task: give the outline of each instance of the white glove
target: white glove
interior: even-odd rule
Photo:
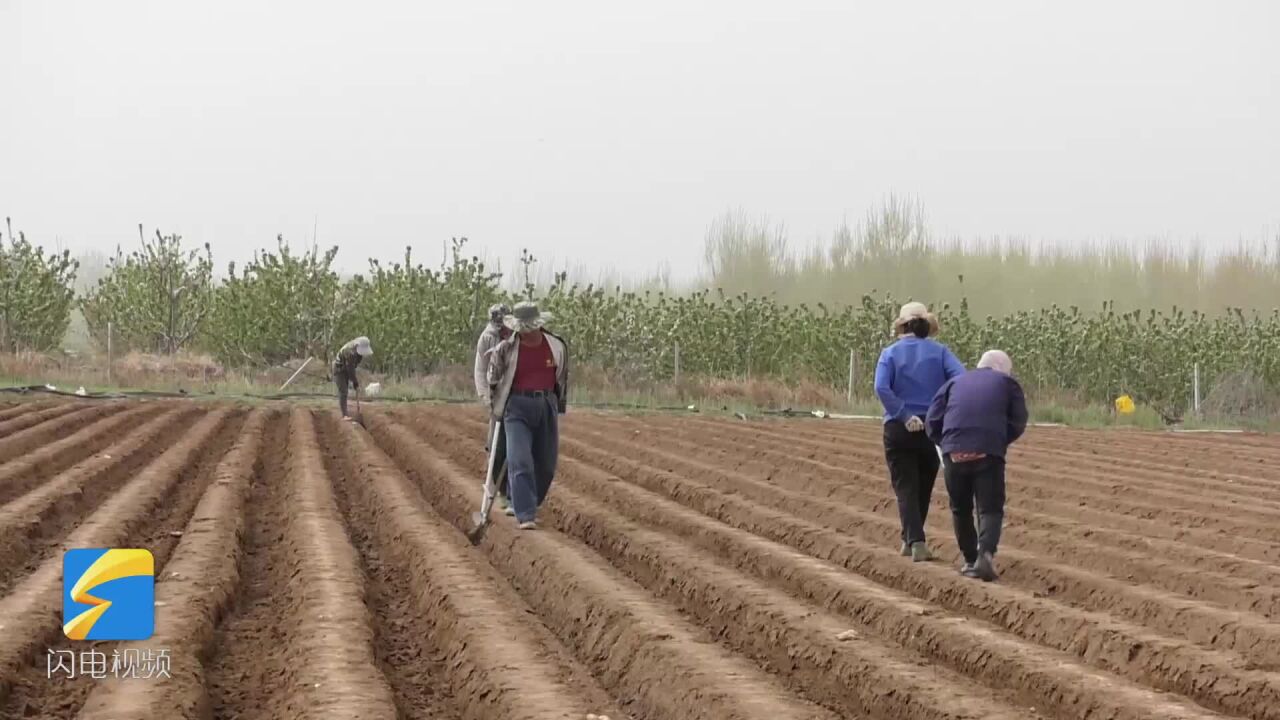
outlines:
[[[906,429],[910,432],[914,433],[923,431],[925,426],[923,421],[917,416],[912,415],[905,423]]]

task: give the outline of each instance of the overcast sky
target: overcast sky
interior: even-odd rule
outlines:
[[[134,243],[137,223],[212,244],[218,266],[286,238],[338,245],[343,268],[360,271],[369,255],[392,259],[409,243],[434,264],[446,238],[463,235],[506,263],[526,245],[538,255],[640,273],[668,260],[679,278],[698,270],[706,226],[730,207],[782,221],[797,244],[828,237],[844,216],[855,222],[890,191],[920,197],[937,233],[967,237],[1009,235],[1060,242],[1153,236],[1223,246],[1280,231],[1280,2],[759,2],[735,1],[563,2],[77,2],[0,0],[0,211],[35,240],[80,250]]]

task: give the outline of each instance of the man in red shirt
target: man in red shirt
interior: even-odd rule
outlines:
[[[519,527],[528,531],[536,528],[536,512],[547,496],[555,474],[558,457],[558,415],[564,414],[568,385],[568,348],[564,340],[543,327],[551,316],[541,312],[534,302],[522,302],[517,304],[503,322],[514,333],[489,351],[488,377],[493,418],[502,420],[506,440],[508,475],[508,490]]]

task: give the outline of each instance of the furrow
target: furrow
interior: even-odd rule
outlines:
[[[61,637],[60,625],[62,557],[50,557],[16,586],[11,593],[0,599],[0,665],[0,700],[8,717],[65,716],[69,708],[67,697],[73,699],[87,693],[88,686],[65,687],[56,685],[59,678],[46,679],[40,652],[55,645]],[[104,503],[67,537],[62,548],[123,547],[166,516],[175,488],[194,464],[205,446],[211,443],[231,415],[230,409],[208,413],[191,427],[183,439],[160,456]],[[33,702],[52,690],[59,709],[46,711]],[[17,682],[23,683],[18,697],[10,697]],[[165,554],[157,551],[157,565],[163,562]],[[133,546],[149,547],[143,542]]]
[[[0,409],[0,422],[5,422],[28,413],[36,412],[60,403],[48,400],[41,400],[37,401],[23,401],[7,405]]]
[[[285,498],[290,489],[287,480],[290,424],[288,412],[273,412],[263,434],[258,477],[250,484],[241,539],[240,583],[230,605],[216,623],[212,647],[204,659],[204,681],[214,719],[253,720],[263,717],[290,717],[288,710],[280,700],[290,689],[280,681],[290,672],[284,650],[290,626],[280,620],[287,617],[290,594],[298,591],[288,574],[290,566],[284,527],[293,513]]]
[[[1252,433],[1232,434],[1195,434],[1166,431],[1153,431],[1120,427],[1089,429],[1066,427],[1038,427],[1032,426],[1027,434],[1038,442],[1050,442],[1070,446],[1086,445],[1099,448],[1109,448],[1122,455],[1133,449],[1147,449],[1153,456],[1162,457],[1172,454],[1185,455],[1208,451],[1222,452],[1243,449],[1250,465],[1268,455],[1280,460],[1280,448],[1269,435]],[[848,426],[862,428],[879,437],[878,422],[860,422],[856,423],[826,422],[817,423],[806,420],[787,424],[787,430],[816,438],[838,442],[844,439]]]
[[[123,644],[121,650],[169,650],[173,671],[171,679],[107,681],[92,692],[79,717],[85,720],[173,720],[211,717],[211,705],[205,683],[204,659],[212,648],[214,627],[227,610],[239,581],[240,540],[244,526],[245,502],[258,465],[258,458],[268,414],[260,409],[250,414],[231,449],[219,463],[210,485],[195,508],[161,580],[156,585],[156,631],[150,640]]]
[[[561,488],[553,492],[558,499],[549,501],[548,508],[558,516],[563,505],[591,505],[585,513],[597,519],[589,531],[574,533],[633,580],[690,615],[733,650],[746,655],[777,676],[790,689],[842,714],[901,720],[931,718],[1032,718],[1044,716],[1028,707],[1017,707],[992,691],[974,686],[971,682],[904,649],[863,637],[857,642],[843,642],[838,637],[850,628],[846,619],[793,598],[720,565],[700,552],[633,524],[604,508]],[[434,459],[435,475],[457,472]],[[448,446],[451,442],[427,430],[431,443]],[[432,462],[431,457],[418,457],[420,463]],[[567,523],[560,529],[575,530]]]
[[[1250,501],[1247,496],[1234,502],[1220,500],[1221,494],[1216,492],[1204,492],[1190,483],[1170,483],[1160,479],[1150,468],[1139,474],[1129,474],[1122,483],[1117,479],[1097,479],[1082,471],[1098,468],[1092,464],[1075,461],[1068,464],[1048,463],[1026,444],[1020,443],[1014,446],[1011,462],[1017,469],[1017,477],[1026,487],[1057,491],[1062,489],[1063,467],[1070,467],[1071,491],[1078,493],[1087,488],[1092,490],[1092,497],[1105,498],[1121,493],[1130,494],[1137,489],[1143,497],[1168,503],[1165,513],[1177,508],[1185,515],[1198,520],[1215,520],[1219,514],[1229,517],[1233,526],[1264,528],[1267,532],[1259,537],[1280,541],[1280,534],[1273,530],[1280,519],[1280,502]],[[784,430],[768,429],[756,424],[751,427],[755,438],[766,437],[786,443],[793,448],[803,446],[838,457],[868,457],[883,452],[881,442],[863,433],[853,433],[837,442],[813,440]],[[695,418],[691,423],[710,428],[710,423]],[[1113,469],[1104,467],[1100,472],[1111,476]],[[1216,511],[1208,518],[1205,510]],[[1150,507],[1135,503],[1136,508]]]
[[[1087,508],[1093,517],[1101,510],[1109,522],[1112,515],[1150,519],[1157,518],[1167,525],[1175,525],[1184,530],[1212,530],[1280,546],[1280,517],[1272,518],[1265,512],[1246,519],[1237,519],[1243,512],[1236,505],[1206,513],[1207,508],[1197,510],[1184,507],[1157,505],[1147,501],[1143,494],[1151,491],[1126,492],[1123,484],[1101,493],[1083,493],[1075,483],[1077,475],[1070,476],[1071,482],[1064,482],[1062,474],[1033,469],[1016,455],[1010,459],[1010,482],[1016,484],[1023,498],[1075,503],[1078,510]],[[847,445],[815,445],[799,439],[766,431],[752,425],[752,442],[774,442],[797,453],[807,452],[824,453],[833,458],[833,462],[855,461],[870,467],[876,452],[882,452],[878,445],[862,453],[850,452]],[[700,421],[692,421],[700,427],[707,427]]]
[[[6,458],[5,464],[0,465],[0,472],[4,471],[13,461],[20,460],[26,455],[85,426],[125,410],[130,406],[124,403],[110,403],[110,404],[81,407],[72,406],[72,412],[60,414],[43,422],[29,426],[24,429],[16,429],[11,433],[0,433],[0,458]],[[22,418],[37,417],[45,413],[60,410],[57,407],[27,415]]]
[[[418,586],[410,576],[385,557],[386,551],[379,547],[371,519],[361,509],[354,486],[363,481],[347,461],[345,453],[333,450],[347,440],[337,422],[326,422],[322,415],[317,424],[326,472],[331,479],[346,531],[358,553],[366,580],[366,601],[373,626],[375,655],[381,672],[389,681],[400,718],[404,720],[456,720],[461,717],[449,680],[448,654],[430,642],[431,625],[414,603]]]
[[[1168,502],[1170,506],[1194,510],[1205,509],[1236,516],[1246,516],[1266,523],[1280,517],[1280,488],[1273,483],[1219,473],[1197,473],[1200,483],[1187,482],[1187,470],[1172,474],[1149,465],[1130,466],[1124,463],[1102,463],[1046,451],[1041,447],[1026,446],[1019,449],[1013,459],[1030,470],[1046,477],[1061,475],[1062,468],[1070,468],[1072,481],[1099,494],[1139,491],[1144,497]]]
[[[282,679],[285,705],[302,716],[394,718],[395,708],[388,682],[376,668],[372,646],[372,632],[363,597],[363,579],[359,571],[357,555],[344,532],[328,477],[323,472],[311,411],[297,408],[291,412],[285,499],[290,512],[283,539],[287,556],[291,590],[286,609],[290,622],[285,631],[289,672]]]
[[[65,403],[36,411],[23,414],[14,418],[0,422],[0,457],[12,454],[9,449],[16,433],[57,418],[69,415],[87,408],[71,403]]]
[[[1116,578],[1150,584],[1181,595],[1268,618],[1280,612],[1280,593],[1273,582],[1280,579],[1280,569],[1181,543],[1162,542],[1027,512],[1020,505],[1016,488],[1012,488],[1004,535],[1006,548],[1042,553],[1085,569],[1096,570]],[[760,462],[761,452],[752,447],[722,448],[716,439],[700,435],[687,440],[664,438],[652,446],[640,446],[624,438],[639,438],[630,427],[603,424],[608,433],[578,429],[578,435],[591,438],[596,447],[637,459],[655,467],[703,477],[710,462],[715,471],[743,475],[802,493],[818,507],[801,511],[815,521],[829,511],[846,506],[871,508],[891,522],[896,522],[896,509],[883,479],[816,460],[766,450],[769,462]],[[1042,579],[1036,574],[1045,572],[1039,561],[1016,552],[1004,556],[1016,560],[1005,568],[1010,580],[1024,574],[1030,583],[1056,587],[1052,574]],[[935,493],[934,511],[949,518],[945,489]],[[1241,578],[1224,571],[1224,566],[1244,570]],[[682,462],[686,458],[699,457],[698,464]],[[835,518],[835,527],[844,527],[845,519]]]
[[[1040,585],[1023,589],[1040,595],[1079,602],[1095,612],[1117,613],[1158,633],[1173,631],[1205,645],[1238,654],[1246,660],[1234,660],[1231,654],[1224,655],[1230,665],[1275,670],[1280,668],[1280,628],[1257,616],[1218,609],[1193,601],[1170,597],[1154,589],[1126,585],[1084,573],[1070,567],[1044,562],[1036,562]],[[840,527],[871,543],[891,545],[884,540],[897,534],[896,521],[829,503],[815,503],[811,498],[755,481],[705,470],[697,475],[709,484],[695,483],[678,474],[647,467],[638,462],[567,440],[574,456],[651,487],[683,483],[715,493],[730,492],[774,510],[794,521],[805,516],[804,526],[826,529]],[[1024,554],[1009,549],[1000,554],[1029,564],[1035,562]]]
[[[600,679],[637,717],[678,719],[753,718],[768,720],[795,718],[835,720],[836,716],[790,694],[769,676],[739,658],[720,650],[705,632],[684,622],[672,608],[657,602],[598,557],[554,533],[521,533],[505,518],[487,529],[484,546],[489,556],[566,645],[573,647]],[[402,427],[378,423],[377,432],[397,448],[403,465],[424,484],[435,508],[460,529],[468,529],[476,484],[465,480],[452,467],[434,457]]]
[[[1138,471],[1130,475],[1141,484],[1154,471],[1174,482],[1164,484],[1178,490],[1185,490],[1188,473],[1207,480],[1217,480],[1213,485],[1216,491],[1251,500],[1255,491],[1280,501],[1280,476],[1270,465],[1247,464],[1255,474],[1230,473],[1223,470],[1230,464],[1231,456],[1204,459],[1193,451],[1182,453],[1171,449],[1174,458],[1184,465],[1175,465],[1170,460],[1171,452],[1145,454],[1137,450],[1138,442],[1118,447],[1113,454],[1099,452],[1095,440],[1081,440],[1059,448],[1047,433],[1033,431],[1013,447],[1016,461],[1035,460],[1047,455],[1063,459],[1075,468],[1087,466],[1098,470],[1101,475],[1115,474],[1116,467]],[[840,425],[840,432],[818,434],[800,433],[799,436],[820,446],[847,446],[851,438],[858,438],[857,457],[881,463],[882,449],[879,427],[872,433],[869,425]],[[680,418],[660,417],[641,423],[635,418],[614,417],[605,419],[600,425],[642,427],[652,435],[686,438],[692,423]],[[745,428],[706,423],[693,432],[698,435],[736,443],[743,436]],[[795,445],[783,440],[775,440],[782,448],[794,450]],[[759,446],[760,436],[756,433],[748,436],[752,445]],[[1095,430],[1094,435],[1105,436]]]
[[[430,623],[429,642],[448,653],[449,681],[463,718],[477,720],[501,717],[510,720],[561,720],[595,714],[623,717],[621,711],[585,670],[572,661],[550,632],[534,620],[530,610],[496,570],[483,561],[462,535],[430,509],[422,495],[375,453],[361,428],[347,425],[341,446],[346,462],[359,473],[354,485],[363,517],[367,518],[388,561],[396,564],[413,579],[418,612]]]
[[[1169,455],[1144,453],[1132,447],[1118,451],[1124,455],[1099,452],[1094,447],[1073,445],[1064,448],[1038,438],[1025,449],[1039,456],[1047,456],[1078,467],[1093,469],[1102,474],[1112,474],[1118,471],[1141,478],[1157,477],[1162,479],[1161,487],[1184,488],[1187,475],[1192,473],[1212,483],[1225,495],[1251,497],[1250,493],[1257,493],[1274,501],[1280,498],[1280,479],[1266,475],[1275,470],[1265,465],[1256,465],[1250,469],[1252,473],[1234,472],[1230,458],[1198,458],[1194,452],[1178,456],[1185,463],[1180,466],[1168,462]]]
[[[7,503],[36,487],[47,479],[106,447],[122,429],[137,424],[167,408],[172,408],[173,404],[147,404],[134,407],[109,415],[86,427],[68,435],[69,429],[60,432],[61,440],[46,444],[0,466],[0,504]]]
[[[621,482],[603,471],[571,459],[564,462],[562,473],[575,489],[579,488],[641,521],[669,529],[732,564],[794,594],[846,614],[882,636],[912,647],[996,687],[1017,687],[1034,694],[1024,700],[1054,708],[1060,717],[1157,718],[1213,716],[1200,708],[1128,683],[1031,643],[1049,644],[1036,630],[1054,633],[1060,650],[1096,663],[1095,652],[1128,653],[1109,668],[1145,686],[1147,667],[1129,668],[1125,662],[1160,664],[1161,651],[1142,659],[1135,652],[1151,644],[1167,647],[1175,643],[1144,633],[1128,649],[1107,647],[1118,625],[1099,615],[1091,616],[1032,600],[1033,611],[988,596],[1004,590],[967,581],[935,566],[915,566],[882,548],[843,542],[831,531],[793,522],[795,537],[804,537],[820,548],[822,536],[836,539],[821,553],[800,554],[783,540],[772,542],[752,534],[770,535],[762,529],[787,527],[783,513],[763,511],[755,521],[742,502],[682,484],[689,492],[653,492]],[[1274,677],[1240,668],[1254,682],[1243,698],[1223,694],[1217,707],[1225,712],[1251,709],[1275,695]],[[973,597],[984,599],[972,605],[991,626],[977,625],[958,616],[939,617],[920,601],[939,602],[955,612],[967,614]],[[583,512],[575,505],[563,509],[571,523],[589,523],[600,511]],[[817,559],[822,557],[856,570],[877,585]],[[1099,637],[1081,637],[1082,631],[1097,623]],[[908,578],[907,596],[881,586],[898,587]],[[1234,684],[1240,675],[1228,672],[1223,678]],[[1027,642],[1002,634],[1011,630]],[[451,430],[440,429],[433,432],[447,437]],[[861,564],[855,567],[848,562],[855,557]],[[731,527],[710,520],[717,517]]]
[[[171,531],[181,528],[193,511],[199,496],[211,481],[214,464],[237,433],[242,421],[241,413],[232,410],[212,436],[208,437],[184,467],[176,471],[183,480],[171,486],[147,521],[124,541],[125,546],[148,548],[154,556],[157,579],[162,576],[176,543]],[[64,678],[51,678],[36,668],[28,668],[19,678],[6,706],[4,718],[37,716],[50,720],[69,720],[77,714],[97,682],[82,675],[72,680]],[[90,643],[109,655],[118,644],[113,642]]]
[[[1118,459],[1148,459],[1168,466],[1176,471],[1180,467],[1171,463],[1172,457],[1183,463],[1182,470],[1209,471],[1227,469],[1238,469],[1243,473],[1268,473],[1268,466],[1280,460],[1280,445],[1266,435],[1233,435],[1206,442],[1194,439],[1192,435],[1176,435],[1158,432],[1090,430],[1076,431],[1059,428],[1051,432],[1043,430],[1034,431],[1033,436],[1039,444],[1081,453],[1086,448],[1089,454],[1099,458]]]
[[[97,454],[60,473],[30,492],[0,508],[0,596],[8,591],[16,580],[37,567],[54,548],[54,543],[65,535],[79,520],[169,446],[182,433],[183,421],[195,412],[195,408],[174,408],[146,422]]]
[[[1212,707],[1229,708],[1280,707],[1276,699],[1276,676],[1232,654],[1204,649],[1133,626],[1100,613],[1092,613],[1058,605],[1018,589],[970,582],[943,568],[911,566],[913,571],[904,573],[904,564],[886,542],[861,543],[831,530],[773,509],[773,505],[746,501],[669,473],[627,471],[613,455],[596,453],[592,460],[635,483],[729,524],[801,550],[815,557],[834,561],[877,582],[1006,628],[1027,640],[1072,653],[1136,682],[1153,683],[1159,689],[1180,693]]]

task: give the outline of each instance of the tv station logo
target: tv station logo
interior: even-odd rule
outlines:
[[[153,636],[155,621],[154,557],[148,549],[72,549],[65,552],[63,559],[63,633],[70,640],[111,641],[145,640]]]

